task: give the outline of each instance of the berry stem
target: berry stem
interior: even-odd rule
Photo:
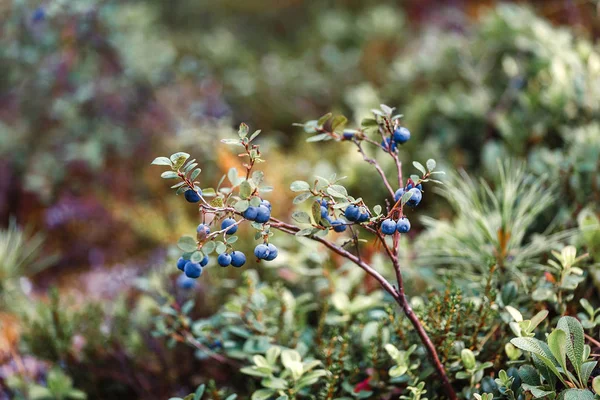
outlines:
[[[394,197],[394,191],[389,182],[383,170],[379,164],[376,160],[368,157],[364,151],[360,142],[354,142],[358,148],[358,150],[361,154],[366,162],[374,166],[377,171],[382,179],[386,187],[392,198]]]
[[[398,284],[397,290],[390,282],[371,266],[352,253],[337,245],[322,238],[314,236],[310,236],[311,239],[321,243],[334,252],[343,257],[351,261],[362,269],[380,283],[383,289],[391,295],[400,307],[415,329],[421,341],[428,351],[431,360],[436,370],[439,375],[447,395],[450,400],[456,400],[457,396],[448,378],[444,367],[439,358],[434,345],[429,337],[417,315],[413,311],[404,292],[404,288],[400,265],[397,256],[389,247],[380,232],[376,230],[368,229],[375,232],[382,242],[386,252],[391,260],[393,264]],[[274,218],[271,218],[271,227],[290,234],[294,234],[301,229],[291,224],[285,223]]]

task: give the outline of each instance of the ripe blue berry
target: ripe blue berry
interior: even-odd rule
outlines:
[[[404,127],[400,127],[395,130],[393,134],[393,138],[396,143],[401,144],[406,143],[410,138],[410,131]]]
[[[199,239],[203,239],[210,234],[210,227],[204,224],[199,224],[197,228],[197,234],[199,238]]]
[[[248,220],[253,221],[256,219],[258,212],[258,207],[250,206],[243,212],[243,217]]]
[[[405,190],[407,191],[413,188],[414,187],[413,183],[408,183],[406,186]]]
[[[238,268],[243,266],[246,262],[246,257],[244,253],[240,251],[233,251],[231,254],[231,265]]]
[[[202,267],[197,263],[191,262],[193,261],[189,261],[185,264],[184,271],[184,272],[187,277],[195,279],[199,277],[202,273]]]
[[[331,222],[331,224],[334,231],[340,233],[346,231],[347,227],[345,221],[341,219],[338,219]]]
[[[419,184],[415,187],[421,191],[423,191],[422,186],[422,184]]]
[[[225,253],[221,253],[218,257],[217,260],[218,264],[223,267],[226,267],[230,265],[232,260],[232,258],[229,254]]]
[[[400,233],[408,233],[411,227],[410,221],[406,217],[402,217],[397,223],[397,231]]]
[[[196,284],[196,280],[188,277],[185,273],[182,273],[177,279],[177,285],[182,289],[193,289]]]
[[[254,252],[254,253],[258,260],[262,259],[266,259],[266,258],[269,254],[269,250],[267,245],[263,244],[260,244],[255,247]]]
[[[272,209],[272,207],[271,203],[267,200],[262,200],[261,203],[261,205],[264,205],[266,207],[270,210]]]
[[[395,192],[394,197],[395,201],[398,202],[401,198],[403,195],[405,191],[404,188],[400,188]]]
[[[391,138],[387,138],[381,142],[381,147],[385,150],[383,151],[389,152],[391,149],[391,152],[395,152],[397,148],[396,142],[392,141]]]
[[[269,252],[265,259],[267,261],[271,261],[275,259],[278,255],[278,249],[273,244],[269,243],[267,246]]]
[[[368,221],[370,216],[369,215],[368,213],[361,213],[357,221],[357,222],[361,223],[366,222]]]
[[[397,226],[396,222],[391,219],[386,219],[382,222],[381,227],[381,232],[385,235],[390,235],[394,234],[397,228]]]
[[[320,201],[320,205],[323,207],[327,208],[328,206],[328,201],[325,199],[321,199]]]
[[[262,205],[258,207],[258,210],[257,215],[255,219],[255,222],[260,223],[265,223],[269,221],[270,217],[270,210],[266,206]]]
[[[238,225],[236,225],[236,220],[232,218],[227,218],[222,221],[221,226],[221,230],[226,230],[226,234],[231,235],[236,233],[238,229]]]
[[[422,194],[420,190],[416,188],[414,188],[409,190],[409,193],[411,193],[411,198],[405,203],[411,207],[415,207],[419,204],[422,199]]]
[[[200,262],[200,266],[204,267],[208,264],[209,260],[209,257],[208,256],[204,256],[204,257]]]
[[[348,220],[353,222],[358,220],[360,216],[360,208],[354,205],[351,205],[346,208],[344,215]]]
[[[355,134],[355,132],[351,131],[344,131],[342,135],[343,140],[352,140]]]
[[[182,271],[184,270],[185,264],[186,264],[188,260],[186,260],[182,257],[180,257],[177,262],[177,268]]]
[[[321,206],[320,209],[321,214],[321,218],[326,218],[328,215],[328,211],[327,207]]]
[[[190,189],[184,192],[184,196],[187,201],[191,203],[196,203],[200,201],[200,196],[201,198],[202,193],[200,189],[195,190]]]

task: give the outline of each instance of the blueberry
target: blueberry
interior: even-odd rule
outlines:
[[[321,207],[325,207],[326,208],[328,207],[328,203],[327,199],[321,199],[319,203],[320,203]]]
[[[410,199],[405,203],[411,207],[415,207],[419,204],[422,199],[422,194],[420,190],[416,188],[414,188],[409,190],[409,193],[412,193]]]
[[[405,189],[407,191],[413,188],[414,187],[413,183],[408,183]]]
[[[229,254],[225,253],[221,253],[218,257],[217,260],[218,264],[223,267],[226,267],[230,265],[232,260],[232,258]]]
[[[352,140],[355,134],[355,132],[351,131],[344,131],[342,135],[343,140]]]
[[[421,191],[423,191],[422,186],[422,184],[419,184],[415,187]]]
[[[360,208],[354,205],[351,205],[346,208],[344,215],[348,220],[353,222],[358,220],[360,216]]]
[[[270,210],[272,210],[272,206],[270,202],[267,200],[262,200],[261,202],[261,206],[262,205],[266,207]]]
[[[269,249],[267,245],[263,244],[260,244],[255,247],[254,251],[254,255],[260,260],[261,259],[265,259],[268,257],[269,253]]]
[[[262,205],[258,207],[258,210],[257,215],[255,219],[255,222],[260,223],[265,223],[269,221],[270,217],[270,210],[266,206]]]
[[[202,267],[197,263],[191,262],[193,261],[189,261],[185,264],[184,271],[185,275],[190,278],[198,278],[202,273]]]
[[[323,206],[321,206],[320,209],[321,214],[321,218],[326,218],[328,215],[328,208]]]
[[[200,261],[200,265],[201,267],[205,267],[208,263],[209,262],[209,258],[208,256],[204,256],[204,258]]]
[[[227,218],[222,221],[221,226],[221,230],[226,230],[226,234],[231,235],[236,233],[238,229],[238,225],[234,225],[236,224],[236,220],[232,218]]]
[[[331,224],[334,231],[340,233],[346,231],[347,227],[345,221],[340,219],[338,219],[331,222]]]
[[[210,227],[204,224],[199,224],[197,228],[197,232],[198,236],[202,239],[206,237],[206,236],[210,234]]]
[[[401,144],[406,143],[410,138],[410,131],[404,127],[398,127],[393,133],[393,139],[396,143]]]
[[[243,212],[243,217],[248,220],[253,221],[256,219],[258,212],[258,207],[250,206]]]
[[[397,227],[396,222],[391,219],[386,219],[382,222],[381,227],[381,232],[385,235],[391,235],[395,233]]]
[[[184,192],[184,196],[187,201],[191,203],[196,203],[200,201],[200,198],[202,193],[200,189],[195,190],[189,189],[188,190]]]
[[[391,138],[387,138],[381,142],[381,147],[385,150],[383,151],[389,152],[390,149],[393,152],[395,152],[397,148],[396,142],[392,141]]]
[[[182,289],[190,289],[194,288],[196,284],[196,280],[192,278],[190,278],[184,273],[182,273],[177,279],[177,285]]]
[[[182,271],[184,271],[185,264],[186,264],[188,260],[186,260],[182,257],[180,257],[177,262],[177,268]]]
[[[246,262],[246,257],[244,253],[240,251],[233,251],[231,254],[231,265],[238,268],[243,266]]]
[[[362,223],[368,221],[370,217],[368,213],[361,213],[357,221],[357,222]]]
[[[395,192],[394,197],[395,201],[398,202],[401,198],[403,195],[405,191],[404,188],[400,188]]]
[[[410,230],[411,226],[410,222],[407,217],[402,217],[397,223],[397,231],[400,233],[406,233]]]
[[[268,252],[268,254],[265,259],[267,261],[271,261],[275,259],[278,255],[278,249],[273,244],[269,243],[267,246]]]
[[[39,7],[35,9],[33,14],[32,17],[33,22],[39,22],[45,19],[46,15],[46,13],[43,7]]]

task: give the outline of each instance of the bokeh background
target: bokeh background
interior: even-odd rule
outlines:
[[[350,146],[305,143],[306,134],[291,123],[314,119],[329,111],[345,114],[354,125],[382,102],[399,109],[414,137],[400,152],[402,159],[423,161],[433,156],[445,170],[463,169],[476,176],[492,179],[498,174],[498,159],[526,160],[528,171],[557,183],[557,202],[545,219],[573,229],[582,209],[597,213],[600,202],[600,50],[597,39],[600,34],[599,2],[590,0],[546,0],[523,2],[407,0],[403,1],[337,0],[325,1],[271,0],[222,1],[0,0],[0,16],[0,336],[0,398],[11,398],[10,377],[24,372],[41,380],[53,365],[66,365],[77,386],[93,398],[163,398],[190,390],[204,376],[190,350],[178,347],[171,349],[151,335],[150,316],[155,306],[147,292],[151,286],[177,295],[173,262],[178,256],[174,243],[198,224],[198,210],[172,194],[150,161],[157,156],[185,150],[200,161],[203,186],[214,186],[228,169],[239,164],[236,155],[218,143],[242,121],[263,132],[260,139],[268,163],[261,166],[275,190],[270,197],[275,214],[287,219],[293,194],[288,189],[290,181],[335,171],[347,176],[346,184],[370,201],[380,201],[386,192]],[[212,270],[194,290],[198,315],[211,315],[240,279],[235,272]],[[45,331],[43,322],[32,332],[27,316],[57,317],[54,301],[79,330],[68,343],[59,341],[61,332]],[[293,256],[274,267],[257,269],[262,278],[297,281]],[[426,195],[422,214],[438,218],[451,218],[452,212],[442,198]],[[253,241],[249,235],[240,246],[250,249]],[[298,250],[292,239],[282,246]],[[424,228],[415,220],[415,234]]]

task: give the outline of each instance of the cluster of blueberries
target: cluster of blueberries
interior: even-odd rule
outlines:
[[[405,217],[401,217],[397,222],[392,219],[385,219],[381,224],[381,232],[385,235],[393,235],[396,231],[400,233],[406,233],[411,229],[410,221]]]
[[[391,137],[384,139],[381,143],[382,148],[386,151],[396,152],[397,146],[406,143],[410,138],[410,132],[407,128],[403,127],[397,127],[394,131]]]
[[[178,279],[177,283],[181,288],[188,289],[194,287],[194,279],[200,277],[204,267],[208,264],[209,260],[207,255],[199,262],[194,262],[180,257],[177,262],[177,268],[184,272]],[[243,217],[248,220],[260,223],[265,223],[269,221],[271,216],[271,206],[270,202],[266,200],[262,200],[259,206],[251,206],[243,213]],[[222,267],[232,266],[238,268],[242,267],[247,261],[246,255],[240,251],[232,251],[231,253],[225,252],[220,254],[217,258],[217,263]],[[273,261],[278,255],[278,250],[274,244],[260,244],[256,246],[254,253],[258,260]],[[236,233],[238,229],[238,223],[233,217],[227,217],[221,223],[221,228],[228,236]],[[190,189],[184,192],[185,199],[189,202],[196,203],[200,200],[202,193],[200,189]],[[201,240],[207,237],[211,231],[209,226],[205,224],[200,224],[197,228],[197,236]]]
[[[369,220],[370,216],[368,212],[362,212],[360,207],[355,205],[350,205],[345,209],[344,214],[344,215],[349,221],[361,223],[365,222]]]
[[[411,182],[405,188],[401,188],[396,191],[394,197],[395,201],[398,202],[403,196],[407,192],[411,193],[411,198],[405,203],[411,207],[415,207],[421,202],[422,198],[422,185],[418,184],[415,188]]]
[[[328,202],[324,198],[319,202],[320,208],[321,218],[328,221],[334,231],[340,233],[346,231],[347,228],[346,221],[339,219],[333,219],[329,214]]]

